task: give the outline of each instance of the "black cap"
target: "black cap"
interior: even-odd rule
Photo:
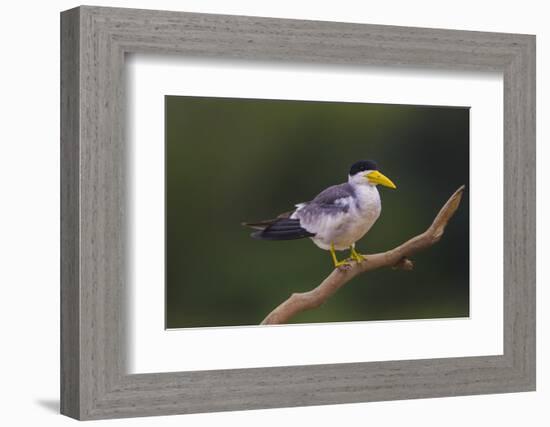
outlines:
[[[362,160],[354,163],[351,167],[349,173],[350,177],[360,172],[370,170],[378,170],[377,164],[374,161],[370,160]]]

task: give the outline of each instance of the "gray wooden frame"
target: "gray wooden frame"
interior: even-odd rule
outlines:
[[[61,412],[78,420],[327,404],[535,390],[535,36],[525,35],[368,25],[81,6],[61,13]],[[167,53],[198,57],[237,58],[310,63],[363,65],[367,64],[463,70],[487,70],[504,72],[504,354],[493,356],[166,373],[128,375],[125,370],[126,182],[124,125],[125,113],[124,54],[136,52]]]

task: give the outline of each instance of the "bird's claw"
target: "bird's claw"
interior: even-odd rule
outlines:
[[[366,260],[366,257],[359,253],[354,249],[352,249],[351,252],[350,256],[352,260],[356,261],[359,264]]]
[[[351,267],[351,263],[346,260],[347,261],[341,261],[335,264],[335,268],[336,268],[341,271],[345,271],[350,269]]]
[[[367,258],[360,254],[356,254],[352,256],[352,259],[358,263],[359,264],[360,264],[367,259]]]

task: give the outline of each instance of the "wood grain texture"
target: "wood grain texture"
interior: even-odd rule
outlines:
[[[78,417],[80,413],[80,383],[79,379],[80,369],[79,320],[80,316],[79,305],[80,292],[79,285],[79,180],[79,108],[80,84],[78,76],[80,66],[79,59],[79,14],[77,9],[66,12],[61,21],[61,99],[60,160],[61,166],[61,234],[61,293],[60,297],[61,321],[60,353],[61,357],[60,383],[61,389],[61,412],[73,417]]]
[[[62,260],[61,271],[62,351],[61,401],[62,413],[78,419],[92,419],[297,406],[531,390],[535,388],[535,37],[527,35],[476,32],[170,12],[90,7],[85,6],[62,13],[61,116]],[[379,65],[440,69],[501,71],[504,75],[504,158],[505,165],[504,192],[504,355],[496,356],[205,371],[128,375],[126,368],[126,295],[129,277],[126,267],[127,236],[126,211],[127,142],[124,137],[125,106],[124,56],[129,53],[174,54],[195,57],[290,62],[296,66],[307,63],[352,67]]]

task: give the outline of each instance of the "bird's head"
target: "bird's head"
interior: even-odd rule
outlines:
[[[368,185],[375,186],[379,184],[394,189],[398,187],[388,178],[380,172],[379,173],[377,165],[374,161],[368,160],[356,161],[351,167],[348,176],[348,182],[353,185]]]

